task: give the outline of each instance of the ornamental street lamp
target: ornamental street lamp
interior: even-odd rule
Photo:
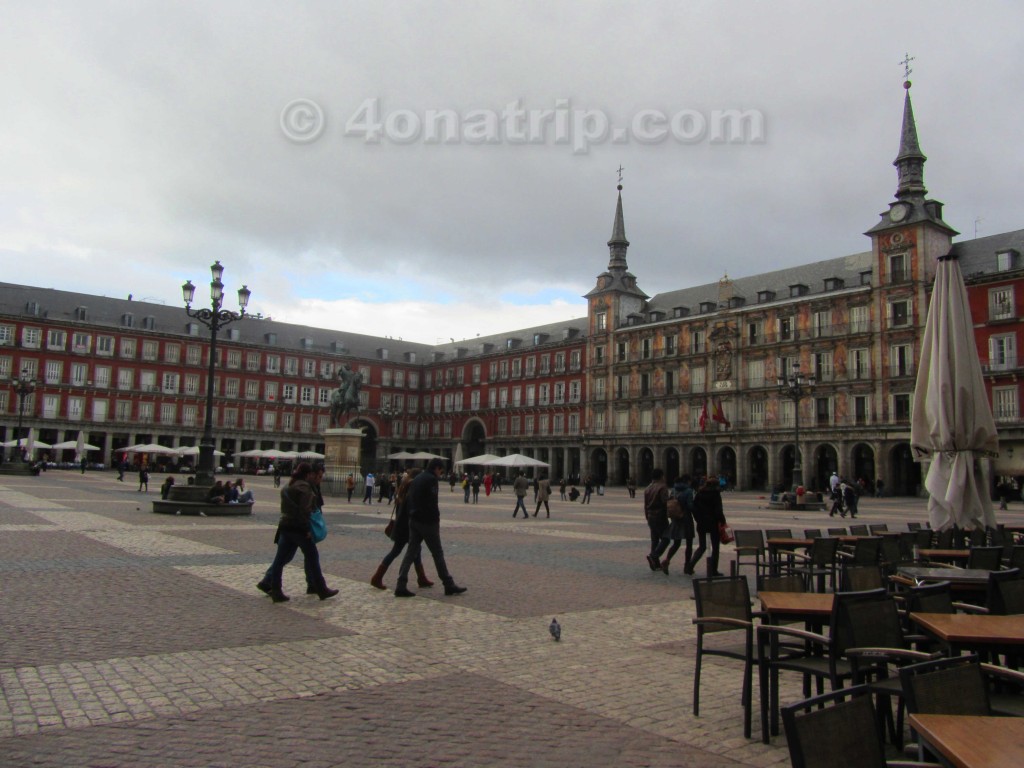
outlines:
[[[794,404],[794,416],[795,450],[793,470],[793,487],[803,486],[803,477],[800,445],[799,404],[802,397],[812,391],[816,383],[816,379],[813,375],[806,378],[801,372],[799,362],[795,362],[792,366],[789,376],[779,376],[777,382],[780,394],[792,400]]]
[[[12,390],[19,396],[19,403],[17,427],[15,434],[14,444],[12,448],[11,461],[14,461],[19,447],[19,438],[22,429],[25,403],[26,397],[34,392],[37,383],[32,378],[27,367],[22,370],[18,379],[12,380],[11,384]]]
[[[196,288],[189,279],[182,287],[183,297],[187,316],[198,320],[210,329],[209,365],[207,382],[206,409],[203,435],[201,441],[195,481],[196,486],[211,486],[215,483],[214,460],[214,452],[215,448],[212,430],[212,416],[214,397],[214,384],[217,334],[220,329],[243,317],[251,294],[245,285],[238,291],[238,301],[241,311],[237,313],[222,308],[223,292],[224,285],[221,281],[224,269],[218,260],[211,267],[211,308],[192,310],[191,306]]]

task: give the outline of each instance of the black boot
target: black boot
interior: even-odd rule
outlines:
[[[408,589],[406,584],[400,584],[395,587],[394,594],[397,597],[412,597],[417,596]]]
[[[323,589],[317,591],[316,593],[321,601],[325,600],[337,595],[340,591],[337,589],[331,589],[325,586],[324,585]]]
[[[448,580],[445,584],[444,591],[446,596],[458,595],[467,591],[467,589],[456,585],[453,580]]]
[[[262,581],[259,581],[256,586],[259,590],[268,595],[270,595],[273,591],[272,586]]]
[[[280,589],[274,589],[269,592],[269,594],[272,599],[274,603],[286,602],[291,599]]]

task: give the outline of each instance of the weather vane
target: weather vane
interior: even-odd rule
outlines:
[[[622,173],[624,169],[622,165],[620,164],[619,168],[617,169],[618,177],[618,183],[621,185],[623,179],[622,174]]]
[[[904,59],[897,63],[903,65],[905,72],[905,80],[909,80],[909,77],[912,72],[912,67],[911,69],[910,63],[916,59],[916,57],[910,57],[909,53],[905,53]]]

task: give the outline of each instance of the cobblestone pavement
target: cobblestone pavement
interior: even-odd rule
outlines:
[[[367,579],[390,545],[382,533],[387,505],[329,500],[326,513],[332,535],[320,546],[327,581],[342,592],[330,601],[306,595],[300,564],[285,569],[285,588],[293,601],[277,606],[253,587],[273,557],[274,491],[263,477],[250,480],[258,499],[251,518],[199,518],[154,515],[147,495],[105,473],[50,472],[39,478],[0,478],[0,765],[7,766],[680,766],[788,765],[784,738],[765,744],[742,737],[739,666],[714,659],[705,664],[700,718],[691,716],[694,629],[690,579],[681,575],[681,559],[670,576],[649,572],[643,557],[649,542],[638,500],[615,488],[589,505],[552,501],[552,518],[511,519],[514,497],[508,490],[470,505],[442,486],[442,534],[450,568],[468,593],[448,599],[438,585],[407,601],[369,587]],[[727,516],[735,527],[827,527],[825,513],[770,511],[758,494],[725,494]],[[861,511],[865,522],[924,520],[924,502],[917,500],[865,499]],[[563,625],[563,640],[555,644],[546,631],[552,616]],[[1024,516],[1016,505],[1000,519],[1019,524]],[[783,691],[783,698],[800,698],[796,687]],[[397,564],[384,580],[393,587]],[[722,570],[732,553],[725,547]]]

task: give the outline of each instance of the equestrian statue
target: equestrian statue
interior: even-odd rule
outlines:
[[[338,372],[340,382],[339,387],[332,392],[330,404],[330,421],[332,426],[343,427],[348,420],[350,413],[354,412],[358,414],[359,406],[359,394],[362,381],[362,374],[351,369],[348,364],[344,364]]]

